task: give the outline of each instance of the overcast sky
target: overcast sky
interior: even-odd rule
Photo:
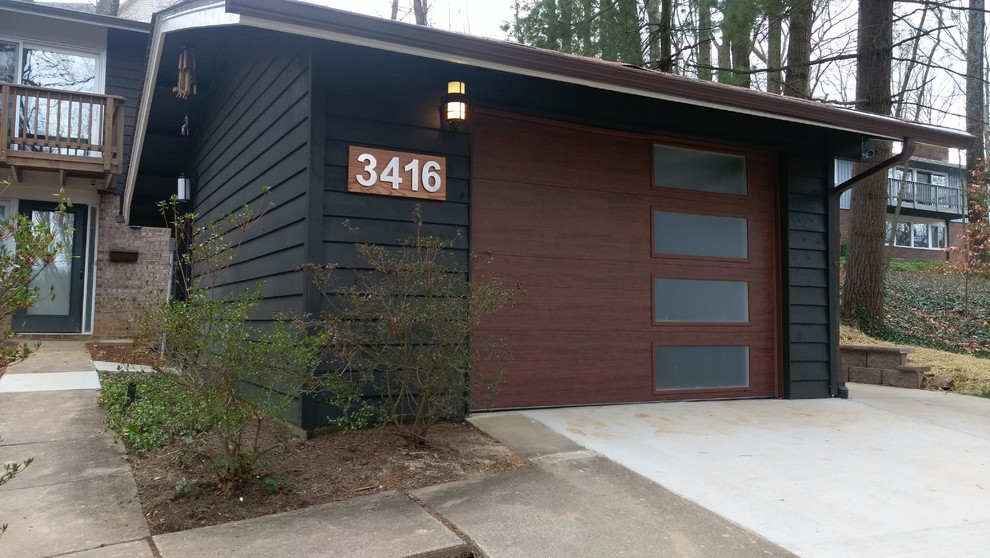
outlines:
[[[512,0],[431,0],[429,18],[433,27],[447,30],[500,39],[504,39],[507,35],[500,30],[500,25],[512,18]],[[390,17],[391,0],[303,0],[332,7],[386,18]],[[405,14],[404,21],[413,22],[410,0],[400,0],[400,17]]]

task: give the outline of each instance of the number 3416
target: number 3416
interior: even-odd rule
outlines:
[[[357,183],[365,187],[373,187],[381,183],[390,184],[392,189],[400,190],[408,177],[410,183],[409,189],[414,192],[419,191],[421,186],[427,192],[436,193],[443,187],[443,179],[440,173],[441,163],[435,160],[429,160],[422,161],[418,158],[413,158],[403,165],[400,156],[392,156],[380,171],[380,163],[377,157],[370,153],[361,153],[356,159],[364,165],[362,171],[354,176]]]

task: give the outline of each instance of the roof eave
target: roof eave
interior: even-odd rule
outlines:
[[[148,33],[151,28],[148,23],[86,12],[13,0],[0,0],[0,9],[19,12],[80,23],[137,32]]]
[[[636,95],[789,121],[894,140],[913,138],[918,142],[947,147],[966,148],[971,145],[973,137],[962,131],[907,122],[888,117],[843,109],[817,102],[770,95],[762,92],[629,67],[522,45],[460,34],[296,2],[277,2],[270,0],[225,0],[227,11],[240,14],[244,24],[401,52]]]

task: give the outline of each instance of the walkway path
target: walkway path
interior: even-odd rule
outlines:
[[[0,462],[21,461],[30,457],[35,461],[14,479],[0,488],[0,522],[10,525],[0,540],[0,555],[24,558],[65,555],[82,558],[152,558],[149,534],[136,493],[136,486],[122,446],[103,424],[104,413],[97,405],[99,383],[87,350],[82,341],[44,341],[42,350],[9,369],[0,382]]]

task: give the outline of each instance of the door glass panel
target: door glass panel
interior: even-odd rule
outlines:
[[[654,144],[653,163],[653,183],[655,188],[675,188],[724,194],[747,195],[746,166],[745,157],[721,153],[689,149]]]
[[[748,257],[747,236],[747,219],[660,211],[654,211],[653,228],[653,251],[657,254],[665,254],[744,259]]]
[[[735,281],[664,279],[654,279],[654,321],[659,322],[720,322],[745,323],[749,321],[748,306],[748,283]]]
[[[749,383],[749,346],[661,346],[655,348],[654,362],[656,390],[729,388],[734,387],[747,387]]]
[[[34,224],[45,224],[54,235],[52,246],[56,248],[54,260],[44,269],[40,263],[35,266],[35,276],[30,285],[37,290],[37,302],[25,311],[28,315],[69,316],[71,309],[71,286],[72,272],[74,215],[68,212],[60,217],[58,211],[42,211],[34,210],[31,217]]]

